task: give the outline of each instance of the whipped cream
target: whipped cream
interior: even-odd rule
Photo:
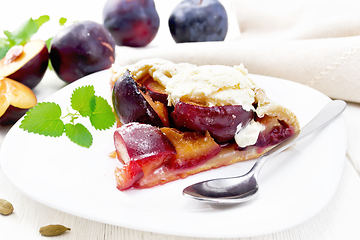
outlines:
[[[249,146],[255,144],[261,131],[265,130],[265,126],[260,123],[253,120],[253,121],[243,128],[243,127],[240,123],[237,127],[236,133],[234,138],[236,143],[240,147],[244,147]]]
[[[248,111],[253,109],[252,103],[255,101],[255,85],[247,76],[247,71],[243,65],[233,67],[218,65],[205,65],[203,66],[187,68],[177,74],[169,81],[161,83],[164,85],[169,96],[168,100],[173,104],[185,97],[190,100],[194,99],[195,100],[201,98],[206,104],[206,106],[240,105],[242,105],[244,109]]]
[[[248,72],[242,64],[233,67],[221,65],[211,65],[197,66],[192,64],[184,63],[176,64],[166,60],[160,59],[147,59],[126,67],[133,75],[136,81],[148,74],[156,81],[162,85],[168,95],[168,105],[174,105],[181,99],[193,100],[202,99],[202,102],[207,106],[242,105],[245,110],[254,110],[252,104],[255,100],[255,92],[256,86],[248,76]],[[118,72],[126,72],[123,68]]]

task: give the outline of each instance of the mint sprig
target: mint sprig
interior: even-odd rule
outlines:
[[[91,125],[97,130],[103,130],[108,129],[114,125],[115,121],[115,117],[109,104],[104,98],[95,95],[94,86],[87,85],[77,88],[73,91],[70,102],[71,102],[71,107],[75,112],[70,112],[63,116],[62,115],[61,107],[57,104],[53,102],[43,102],[39,103],[28,111],[21,122],[20,127],[22,129],[29,132],[41,135],[53,137],[59,137],[63,135],[63,133],[73,142],[81,146],[88,148],[92,145],[93,141],[92,133],[82,124],[74,122],[80,117],[89,118]],[[69,123],[64,123],[63,119],[65,119],[69,117]]]
[[[34,133],[38,133],[45,136],[58,137],[62,135],[64,130],[64,122],[60,119],[61,115],[61,109],[59,105],[55,103],[51,102],[42,102],[44,103],[39,103],[34,107],[29,110],[25,116],[25,119],[21,122],[20,128]]]

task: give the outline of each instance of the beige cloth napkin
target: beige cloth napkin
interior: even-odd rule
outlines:
[[[155,48],[132,49],[128,48],[119,50],[123,53],[118,55],[117,62],[121,64],[131,64],[141,59],[157,57],[164,58],[176,62],[187,62],[200,65],[205,64],[223,64],[232,66],[243,63],[250,73],[282,78],[304,84],[314,88],[333,98],[356,102],[360,102],[360,2],[355,0],[343,0],[339,1],[327,0],[270,0],[232,0],[232,9],[236,15],[241,34],[236,40],[221,42],[187,43]]]

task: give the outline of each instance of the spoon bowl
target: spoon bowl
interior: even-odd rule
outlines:
[[[227,202],[232,203],[236,198],[238,202],[244,202],[249,200],[253,198],[258,191],[259,187],[256,179],[253,174],[247,174],[242,176],[238,177],[218,179],[210,180],[198,183],[190,186],[184,189],[184,194],[191,194],[192,198],[202,201],[206,201],[219,202],[219,198],[223,204]],[[206,199],[203,197],[206,196]]]
[[[257,180],[258,174],[267,159],[281,152],[310,134],[327,125],[343,112],[346,107],[346,103],[340,100],[336,100],[329,103],[306,125],[300,130],[291,136],[275,146],[260,157],[257,160],[249,172],[241,176],[215,179],[200,182],[187,187],[183,191],[183,195],[190,197],[193,199],[208,203],[223,204],[235,204],[248,201],[254,198],[259,189],[259,186]]]

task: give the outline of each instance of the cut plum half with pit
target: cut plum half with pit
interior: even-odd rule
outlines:
[[[49,56],[48,50],[45,41],[41,40],[35,40],[27,43],[23,46],[14,46],[9,50],[4,58],[0,60],[0,78],[5,77],[15,80],[25,85],[31,89],[38,85],[38,84],[42,79],[45,73],[48,66]]]
[[[31,89],[23,84],[11,79],[7,78],[2,78],[4,79],[0,79],[0,125],[8,125],[13,124],[23,116],[30,108],[34,107],[37,103],[37,99],[35,95]]]
[[[196,104],[179,101],[179,102],[175,104],[175,108],[171,115],[176,127],[181,130],[189,130],[202,133],[209,132],[216,142],[223,143],[233,140],[238,125],[246,126],[254,117],[254,112],[245,110],[239,105],[235,105],[217,106],[207,107]]]
[[[169,120],[168,113],[166,105],[158,101],[154,101],[148,93],[145,88],[140,85],[134,80],[129,71],[126,71],[115,83],[113,87],[112,96],[112,100],[115,112],[118,118],[122,124],[133,122],[138,122],[152,125],[161,127],[165,126],[169,126]]]

